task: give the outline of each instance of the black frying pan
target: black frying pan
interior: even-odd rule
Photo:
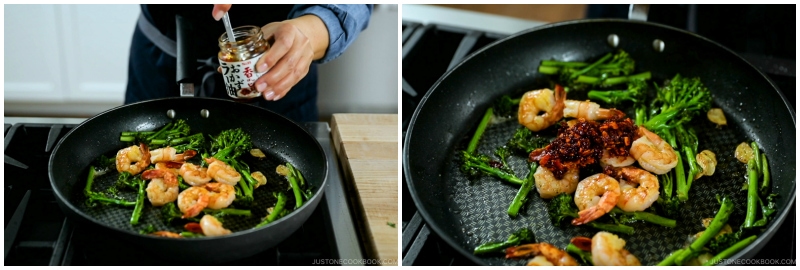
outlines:
[[[167,259],[184,261],[188,263],[220,263],[251,256],[276,245],[295,231],[304,223],[320,202],[327,177],[327,161],[321,146],[310,134],[295,123],[268,110],[227,100],[200,98],[167,98],[126,105],[109,110],[87,120],[69,132],[55,147],[49,163],[49,178],[59,205],[71,220],[97,225],[97,237],[116,237],[128,241]],[[90,208],[85,205],[82,191],[86,183],[89,165],[100,155],[112,153],[128,145],[119,141],[120,131],[154,130],[169,123],[168,110],[174,111],[174,117],[187,120],[193,134],[197,132],[214,135],[225,129],[240,128],[251,135],[254,146],[262,150],[268,156],[264,160],[246,159],[252,171],[260,171],[268,177],[268,185],[257,188],[254,193],[256,207],[252,208],[253,218],[239,219],[226,227],[235,233],[221,237],[185,239],[175,239],[138,234],[139,230],[150,224],[161,230],[179,231],[181,229],[163,223],[160,218],[159,208],[153,207],[147,201],[138,226],[129,225],[129,219],[133,209],[113,206],[101,206]],[[275,173],[275,167],[288,161],[298,168],[313,187],[314,196],[300,208],[288,215],[264,227],[252,229],[267,213],[266,208],[273,206],[276,201],[271,192],[283,191],[292,198],[285,179]],[[95,184],[98,189],[115,180],[117,175],[115,171],[95,179]],[[207,118],[201,114],[201,110],[208,110]]]
[[[548,218],[544,202],[536,192],[531,192],[527,206],[516,219],[509,218],[505,211],[518,189],[488,177],[469,181],[458,169],[457,151],[464,149],[482,115],[492,102],[504,94],[519,96],[526,91],[548,87],[548,77],[536,72],[541,60],[592,61],[615,49],[607,41],[610,34],[618,35],[618,47],[630,53],[637,62],[637,70],[652,71],[654,82],[662,82],[678,73],[684,76],[699,76],[713,93],[714,105],[723,109],[730,125],[718,130],[703,117],[694,123],[700,138],[700,149],[710,149],[717,154],[719,163],[714,177],[695,181],[690,192],[690,202],[674,229],[665,229],[647,224],[634,224],[637,233],[631,236],[621,235],[628,243],[626,247],[646,265],[656,264],[673,251],[682,247],[687,236],[702,230],[699,218],[712,217],[719,207],[714,194],[727,194],[734,197],[736,210],[729,223],[739,227],[745,215],[746,193],[740,189],[744,181],[745,166],[733,158],[734,148],[741,142],[755,140],[767,154],[772,172],[772,191],[780,195],[778,200],[779,212],[766,231],[753,243],[732,258],[749,258],[764,246],[784,220],[795,199],[795,127],[794,112],[772,82],[755,68],[731,51],[714,42],[689,32],[653,23],[622,20],[581,20],[547,25],[522,32],[496,42],[471,55],[439,79],[423,99],[414,113],[406,138],[403,156],[404,171],[411,196],[423,217],[434,231],[463,255],[480,264],[521,264],[525,261],[506,260],[499,256],[479,257],[472,255],[473,248],[482,242],[503,240],[512,232],[524,226],[533,229],[538,240],[565,247],[571,237],[581,235],[591,237],[597,231],[573,226],[565,230],[553,227]],[[514,120],[488,127],[478,151],[491,155],[495,148],[505,143],[519,125]],[[511,160],[518,176],[527,173],[524,158]],[[662,40],[665,45],[662,53],[654,49],[653,40]]]

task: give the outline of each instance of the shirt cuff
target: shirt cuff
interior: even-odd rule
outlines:
[[[324,56],[320,59],[314,61],[317,63],[324,63],[332,60],[340,56],[355,40],[359,33],[367,27],[372,10],[372,5],[296,5],[289,14],[289,19],[291,19],[306,15],[314,15],[320,18],[327,28],[329,35],[329,44]]]

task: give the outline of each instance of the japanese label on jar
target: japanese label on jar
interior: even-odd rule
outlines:
[[[255,73],[255,65],[258,59],[257,57],[246,61],[232,62],[220,61],[221,70],[226,86],[226,91],[231,98],[251,98],[260,96],[260,94],[255,87],[255,81],[265,73]]]

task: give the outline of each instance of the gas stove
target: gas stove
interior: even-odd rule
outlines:
[[[402,98],[403,114],[402,129],[404,138],[412,115],[424,95],[440,77],[470,54],[491,43],[508,36],[510,33],[500,33],[489,30],[476,30],[475,22],[455,25],[443,23],[444,19],[432,19],[428,21],[416,20],[423,17],[418,14],[408,16],[404,13],[402,43],[403,70],[402,77]],[[473,261],[462,255],[430,229],[418,211],[411,197],[403,175],[403,191],[402,220],[403,224],[402,241],[403,265],[476,265]],[[773,80],[790,102],[796,108],[794,90],[796,85],[793,60],[784,60],[749,54],[744,54],[745,58],[759,68]],[[794,203],[786,219],[770,242],[756,255],[753,259],[784,259],[791,258],[792,265],[796,256],[795,251],[795,208]],[[789,63],[791,67],[788,73],[786,68],[775,68],[775,66],[788,66],[783,63]],[[483,25],[481,29],[491,29],[490,26]],[[457,16],[448,12],[448,16]],[[414,11],[418,11],[419,7],[415,7]],[[415,20],[405,20],[410,17]]]
[[[185,262],[165,261],[131,245],[120,244],[116,238],[95,233],[91,227],[70,221],[58,207],[48,177],[48,161],[55,144],[84,119],[35,118],[5,118],[5,182],[4,204],[5,212],[5,265],[185,265]],[[337,157],[334,153],[328,124],[323,121],[302,124],[321,144],[329,161],[328,183],[325,189],[324,198],[306,222],[298,230],[277,246],[250,257],[227,263],[226,265],[306,265],[318,264],[359,263],[364,256],[348,206]]]

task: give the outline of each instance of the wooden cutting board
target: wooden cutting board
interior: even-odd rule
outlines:
[[[398,162],[399,151],[398,134],[398,114],[333,114],[331,124],[334,145],[345,176],[346,189],[350,200],[349,204],[354,211],[358,228],[367,258],[383,265],[397,265],[399,224],[398,213],[398,185],[399,181]]]

